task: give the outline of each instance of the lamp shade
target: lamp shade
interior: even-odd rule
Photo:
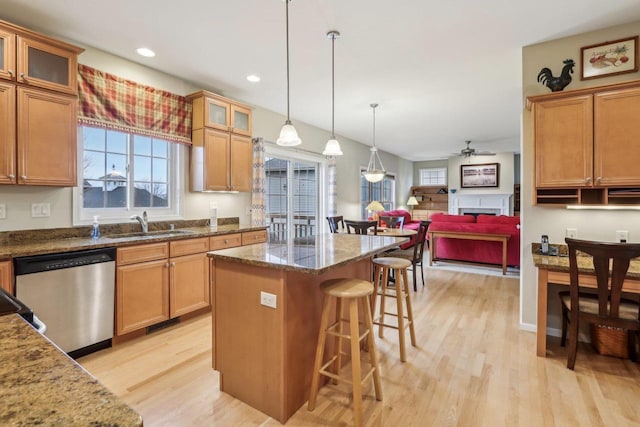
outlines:
[[[379,202],[377,201],[373,201],[365,208],[369,211],[375,211],[373,212],[380,211],[384,211],[385,209],[383,205]]]
[[[341,150],[339,142],[335,139],[330,139],[326,144],[325,148],[322,154],[325,156],[339,156],[344,154]]]
[[[294,126],[287,120],[281,129],[280,134],[276,142],[277,145],[286,146],[293,146],[300,145],[301,141]]]
[[[419,204],[415,196],[410,196],[410,197],[407,202],[407,205],[410,206],[417,206]]]

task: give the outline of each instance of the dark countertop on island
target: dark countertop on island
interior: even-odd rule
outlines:
[[[142,426],[142,417],[102,385],[79,365],[17,315],[0,316],[0,425],[21,426],[41,425],[46,426],[116,426],[121,427]]]
[[[392,249],[409,240],[405,237],[396,237],[360,235],[339,233],[333,234],[329,233],[295,239],[283,242],[270,242],[214,251],[207,253],[211,258],[232,261],[248,264],[313,274],[321,274],[332,268],[370,257],[385,250]]]

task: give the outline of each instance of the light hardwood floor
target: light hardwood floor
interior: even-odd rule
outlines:
[[[640,365],[627,361],[598,355],[586,344],[579,348],[575,372],[566,369],[566,353],[557,339],[550,338],[548,358],[538,358],[535,354],[535,333],[519,330],[519,288],[518,279],[447,271],[426,270],[426,286],[412,294],[418,347],[407,346],[407,363],[400,363],[396,331],[386,330],[384,339],[375,338],[379,353],[384,401],[375,402],[372,384],[366,384],[363,417],[367,426],[640,426]],[[78,362],[142,415],[146,427],[167,426],[277,426],[281,424],[224,393],[219,392],[218,374],[211,369],[211,323],[209,315],[203,315],[128,343],[82,358]],[[305,405],[287,422],[287,426],[348,426],[353,422],[348,385],[322,387],[315,412],[308,412]]]

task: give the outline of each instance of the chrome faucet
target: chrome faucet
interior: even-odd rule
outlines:
[[[142,217],[141,217],[137,215],[131,216],[130,219],[135,220],[136,220],[141,224],[143,234],[148,232],[148,216],[146,211],[143,211],[143,213]]]

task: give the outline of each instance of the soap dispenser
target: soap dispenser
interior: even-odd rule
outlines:
[[[93,216],[93,222],[91,234],[91,238],[96,239],[100,237],[100,232],[99,227],[98,216],[96,215],[97,216]]]

